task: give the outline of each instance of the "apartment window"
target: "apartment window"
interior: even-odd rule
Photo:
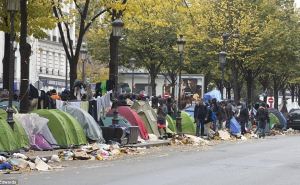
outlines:
[[[59,43],[62,43],[62,40],[60,36],[59,39]]]
[[[50,73],[49,72],[47,67],[46,70],[46,74]]]
[[[40,67],[40,71],[39,69],[40,73],[42,73],[43,69],[42,71],[42,67]]]
[[[53,36],[53,41],[56,42],[57,41],[57,37],[55,36]]]

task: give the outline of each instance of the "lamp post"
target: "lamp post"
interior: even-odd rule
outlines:
[[[176,127],[178,134],[181,134],[182,132],[182,124],[181,111],[181,70],[183,61],[183,57],[184,47],[186,42],[182,35],[180,35],[177,41],[179,56],[180,60],[179,61],[179,74],[178,93],[178,110],[176,120]]]
[[[84,41],[81,46],[80,54],[82,62],[82,80],[84,84],[86,81],[85,67],[85,63],[87,59],[87,53],[88,53],[86,44]]]
[[[132,68],[132,93],[134,93],[134,75],[135,65],[136,59],[135,58],[131,58],[129,59],[130,63],[130,64]]]
[[[222,76],[221,87],[221,97],[223,100],[223,96],[224,80],[224,71],[226,62],[226,58],[227,54],[225,51],[221,51],[219,54],[219,60],[222,72]]]
[[[115,43],[115,48],[112,48],[116,51],[114,51],[114,55],[111,60],[114,64],[114,72],[115,70],[114,79],[114,98],[115,96],[114,105],[114,112],[113,121],[112,119],[113,124],[118,124],[118,85],[118,62],[119,64],[118,57],[119,53],[118,52],[118,48],[120,37],[121,39],[124,24],[122,20],[118,18],[119,19],[115,19],[112,23],[112,35],[115,39],[116,45]]]
[[[10,14],[10,52],[9,63],[10,61],[9,70],[9,101],[8,106],[6,111],[7,113],[7,120],[8,124],[11,126],[12,130],[14,126],[13,113],[14,113],[13,109],[12,104],[14,93],[14,76],[15,56],[15,52],[14,43],[15,39],[14,24],[14,20],[15,14],[20,8],[20,0],[8,0],[6,1],[7,5],[7,10]]]

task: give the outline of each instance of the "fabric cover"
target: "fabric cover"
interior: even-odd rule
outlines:
[[[113,117],[111,116],[107,116],[105,117],[101,117],[100,122],[101,125],[107,127],[111,126],[113,121]],[[119,122],[118,122],[121,127],[129,128],[131,125],[128,120],[127,120],[123,117],[119,115],[118,116]]]
[[[196,124],[194,122],[194,118],[187,113],[183,111],[181,111],[182,125],[182,132],[186,134],[194,135],[196,132]]]
[[[283,127],[287,125],[287,120],[286,119],[281,112],[280,112],[276,109],[270,108],[268,109],[269,113],[273,113],[278,119],[280,121],[280,125],[278,126]]]
[[[131,107],[125,106],[119,106],[118,109],[119,114],[127,120],[128,120],[130,124],[134,126],[138,126],[139,128],[141,138],[145,140],[148,140],[149,138],[147,130],[144,125],[146,125],[145,124],[135,111],[130,108]],[[113,112],[113,110],[111,110],[110,113],[111,115]]]
[[[167,115],[166,119],[168,127],[171,131],[176,133],[176,124],[175,119],[174,121],[170,115]]]
[[[36,136],[39,135],[39,137],[37,138],[43,137],[43,138],[51,147],[56,147],[57,143],[51,132],[48,127],[48,119],[41,117],[37,114],[32,113],[30,114],[16,114],[16,118],[20,123],[26,132],[30,142],[31,147],[41,150],[46,149],[44,150],[49,150],[49,147],[43,148],[43,146],[39,146],[36,142]]]
[[[241,134],[241,127],[239,123],[238,122],[235,117],[232,117],[231,121],[230,119],[230,133],[234,135],[238,135]]]
[[[16,139],[16,137],[13,131],[9,125],[7,124],[6,120],[2,117],[0,117],[0,151],[3,152],[8,152],[15,151],[21,148]]]
[[[43,117],[48,119],[49,120],[48,125],[49,128],[58,145],[62,147],[68,147],[72,145],[79,145],[86,144],[87,142],[82,129],[80,125],[74,118],[72,119],[68,119],[68,116],[63,115],[67,113],[65,113],[59,110],[51,110],[42,109],[38,110],[33,111]]]
[[[218,102],[221,101],[221,92],[218,90],[215,90],[208,92],[204,94],[204,98],[203,96],[205,102],[207,103],[208,101],[213,99],[215,98]]]
[[[148,133],[155,134],[153,135],[160,136],[159,133],[157,125],[157,114],[153,109],[148,102],[142,101],[135,101],[131,108],[135,110],[138,114],[145,124],[144,126],[146,127]]]
[[[87,112],[77,107],[70,105],[65,105],[60,109],[63,111],[68,113],[74,117],[80,124],[84,132],[88,139],[99,142],[105,142],[104,137],[103,139],[102,131],[100,127],[91,115]]]

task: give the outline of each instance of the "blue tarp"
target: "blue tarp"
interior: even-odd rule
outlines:
[[[204,100],[206,103],[210,100],[214,99],[214,97],[217,101],[221,101],[221,92],[218,90],[214,90],[209,92],[205,94],[204,95]]]
[[[241,134],[241,127],[237,120],[236,120],[234,116],[230,121],[230,133],[234,135],[238,135]]]
[[[192,105],[184,109],[184,111],[188,113],[191,117],[194,117],[194,114],[195,104]]]

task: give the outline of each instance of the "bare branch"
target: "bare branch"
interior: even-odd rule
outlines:
[[[94,21],[102,14],[109,10],[110,8],[106,9],[105,9],[99,12],[95,15],[93,17],[85,27],[84,31],[86,32]]]
[[[74,3],[80,15],[82,16],[82,11],[77,1],[78,0],[74,0]]]

